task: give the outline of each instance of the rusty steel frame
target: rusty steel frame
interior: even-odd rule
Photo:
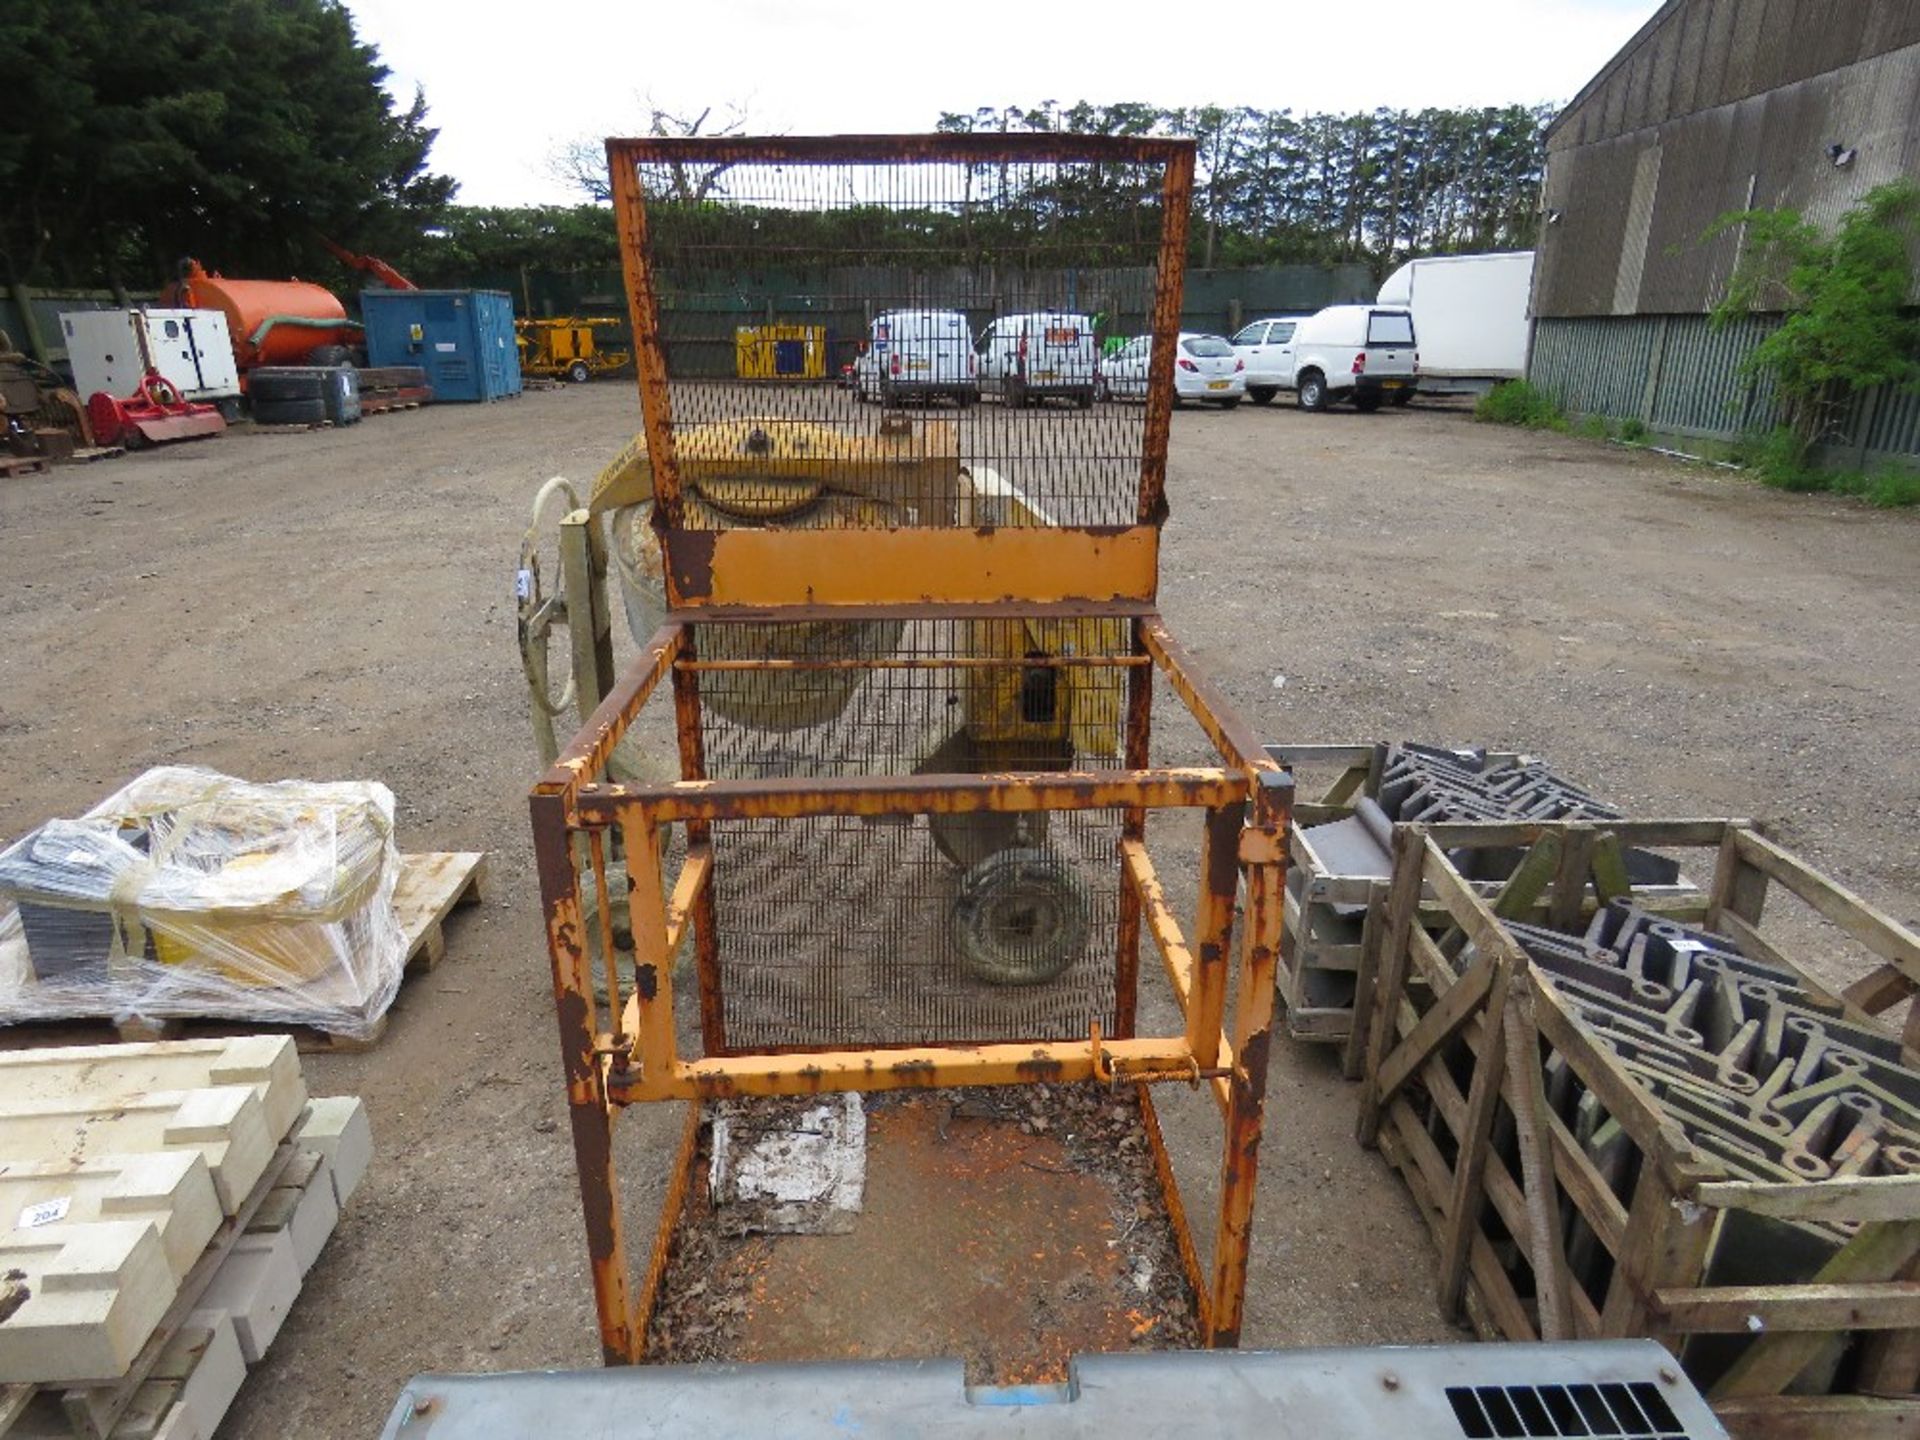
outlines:
[[[1194,150],[1191,141],[1038,135],[609,140],[607,145],[655,500],[651,519],[662,544],[670,616],[533,789],[530,805],[571,1124],[604,1356],[609,1365],[640,1360],[690,1169],[701,1099],[1072,1081],[1133,1085],[1207,1345],[1232,1346],[1239,1338],[1259,1159],[1293,783],[1188,661],[1154,609]],[[687,530],[639,164],[1140,162],[1163,166],[1151,361],[1135,524],[1124,526],[704,533]],[[839,1049],[729,1046],[720,994],[711,830],[716,820],[1085,809],[1121,812],[1113,1035],[1092,1024],[1087,1038]],[[696,626],[854,618],[1130,620],[1131,654],[1047,662],[1115,665],[1128,676],[1120,770],[716,781],[706,775],[700,678],[711,671],[965,667],[1000,662],[977,657],[859,661],[702,661],[695,649]],[[612,1142],[614,1116],[629,1103],[682,1102],[690,1110],[648,1267],[637,1290],[632,1284]],[[1148,1089],[1173,1080],[1207,1084],[1224,1119],[1215,1249],[1203,1271]],[[1151,809],[1200,808],[1205,832],[1194,944],[1189,946],[1156,875],[1145,837]],[[664,680],[672,686],[681,779],[651,786],[609,783],[608,759]],[[1156,674],[1194,717],[1221,763],[1181,768],[1152,766],[1148,745]],[[1158,951],[1183,1020],[1174,1035],[1137,1035],[1138,970],[1143,929]],[[673,959],[690,933],[699,992],[701,1056],[682,1058],[676,1034]],[[607,875],[612,832],[621,838],[634,954],[630,986],[615,973]],[[601,1013],[584,917],[582,866],[592,873],[610,1005]],[[661,836],[673,823],[685,826],[686,855],[669,887]],[[1244,876],[1247,901],[1234,992],[1229,997],[1236,889]]]
[[[663,626],[533,792],[531,806],[571,1117],[605,1357],[610,1364],[640,1359],[664,1238],[641,1288],[632,1287],[612,1151],[612,1117],[627,1104],[712,1098],[1095,1080],[1140,1086],[1181,1080],[1208,1084],[1225,1123],[1216,1247],[1197,1290],[1209,1345],[1238,1343],[1272,1026],[1272,984],[1292,801],[1291,775],[1239,739],[1236,722],[1212,709],[1210,688],[1191,671],[1155,616],[1137,626],[1147,665],[1128,664],[1130,677],[1164,676],[1215,742],[1221,765],[1099,771],[722,781],[702,779],[693,627],[675,619]],[[831,1050],[727,1049],[715,992],[712,850],[706,828],[718,819],[967,812],[1108,809],[1142,822],[1123,827],[1119,858],[1137,943],[1144,929],[1161,957],[1184,1023],[1172,1036],[1090,1035],[1085,1039]],[[635,945],[631,984],[609,981],[618,1013],[599,1012],[585,927],[580,856],[604,863],[609,830],[619,832],[629,875],[628,916]],[[1195,944],[1189,945],[1155,872],[1144,836],[1144,813],[1157,808],[1201,808],[1206,824]],[[604,781],[607,757],[665,680],[672,683],[681,742],[682,780],[640,787]],[[683,1059],[676,1039],[672,958],[692,933],[705,1054]],[[1228,998],[1235,887],[1243,873],[1248,888],[1236,993]],[[687,825],[687,854],[669,886],[660,844],[663,825]],[[1195,1254],[1177,1189],[1167,1196],[1183,1257]],[[1116,964],[1116,984],[1135,983],[1123,952]],[[1156,1169],[1169,1184],[1173,1172],[1157,1152]],[[1126,759],[1144,753],[1130,736]]]

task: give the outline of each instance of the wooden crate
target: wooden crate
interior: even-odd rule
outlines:
[[[1846,1175],[1816,1181],[1751,1178],[1755,1166],[1713,1154],[1615,1058],[1556,981],[1517,943],[1506,917],[1543,911],[1562,930],[1616,895],[1736,942],[1747,957],[1776,967],[1832,1018],[1895,1032],[1871,1018],[1912,993],[1920,979],[1920,942],[1911,931],[1767,840],[1747,821],[1701,820],[1549,825],[1408,825],[1395,830],[1393,879],[1362,967],[1365,1043],[1359,1138],[1383,1151],[1404,1177],[1437,1241],[1442,1309],[1467,1318],[1484,1337],[1510,1340],[1650,1336],[1665,1342],[1695,1376],[1736,1438],[1914,1435],[1920,1418],[1920,1173]],[[1840,994],[1829,993],[1761,926],[1769,893],[1795,897],[1875,958],[1876,969]],[[1713,888],[1697,896],[1634,896],[1624,881],[1621,846],[1710,849],[1715,861]],[[1532,847],[1511,881],[1491,900],[1462,879],[1447,852],[1482,845]],[[1741,1263],[1788,1269],[1797,1250],[1815,1251],[1795,1279],[1733,1284],[1726,1277]],[[1450,928],[1437,938],[1416,918],[1423,902],[1442,908]],[[1568,1079],[1584,1094],[1578,1135],[1564,1114]]]

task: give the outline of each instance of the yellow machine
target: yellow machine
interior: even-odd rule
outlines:
[[[595,328],[621,325],[621,321],[611,318],[556,317],[516,319],[516,338],[522,374],[562,378],[574,383],[584,383],[594,376],[626,368],[632,364],[631,351],[602,349],[596,341]]]

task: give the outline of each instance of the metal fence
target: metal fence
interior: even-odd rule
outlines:
[[[1367,264],[1302,264],[1187,271],[1181,326],[1187,330],[1228,333],[1265,314],[1311,313],[1329,305],[1371,300],[1378,291],[1378,281]],[[856,303],[850,307],[832,304],[833,298],[874,293],[857,274],[760,269],[731,277],[713,302],[728,313],[727,324],[816,323],[835,327],[835,341],[857,339],[867,317]],[[528,315],[625,314],[625,291],[618,269],[491,271],[468,277],[475,286],[502,289],[514,296],[517,312]],[[1141,280],[1104,273],[1061,274],[1043,287],[1053,293],[1092,292],[1102,284],[1121,291],[1138,291]],[[1114,316],[1112,334],[1138,322],[1139,317]]]
[[[1705,315],[1638,315],[1632,316],[1538,319],[1535,328],[1528,378],[1574,415],[1599,415],[1618,420],[1637,419],[1657,434],[1725,441],[1768,430],[1777,423],[1778,413],[1769,388],[1740,374],[1741,361],[1780,322],[1776,316],[1753,316],[1716,330]],[[1920,395],[1891,387],[1862,393],[1821,448],[1826,462],[1862,470],[1887,461],[1920,462]]]

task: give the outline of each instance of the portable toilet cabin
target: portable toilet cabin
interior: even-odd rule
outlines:
[[[518,394],[522,388],[511,298],[505,292],[482,290],[397,290],[370,288],[360,294],[369,367],[418,366],[424,369],[435,401],[490,401]]]

